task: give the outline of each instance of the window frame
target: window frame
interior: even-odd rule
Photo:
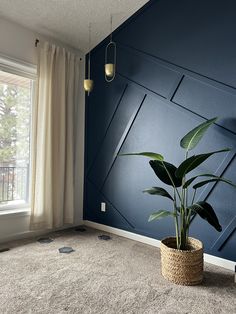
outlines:
[[[31,102],[31,135],[32,133],[32,114],[34,102],[35,90],[37,75],[37,66],[34,64],[29,63],[0,54],[0,71],[16,75],[30,79],[32,81]],[[29,192],[29,200],[27,203],[21,204],[12,204],[0,205],[0,215],[4,214],[5,211],[8,215],[11,211],[13,212],[30,211],[30,190]],[[31,151],[30,153],[30,158],[29,165],[31,165],[32,157]],[[30,149],[32,146],[32,136],[30,139]],[[30,179],[29,181],[29,190],[30,188]]]

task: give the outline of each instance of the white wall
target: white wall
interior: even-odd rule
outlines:
[[[83,186],[84,152],[84,94],[82,85],[84,74],[84,53],[67,46],[60,42],[47,38],[7,20],[0,18],[0,54],[32,64],[37,64],[37,49],[34,45],[36,37],[41,41],[48,40],[57,44],[65,47],[82,56],[80,82],[78,87],[80,91],[78,102],[77,121],[76,138],[75,177],[75,204],[76,208],[75,219],[76,226],[82,222],[83,204]],[[22,213],[12,214],[4,215],[0,214],[0,243],[5,240],[12,239],[26,235],[29,233],[29,215]]]

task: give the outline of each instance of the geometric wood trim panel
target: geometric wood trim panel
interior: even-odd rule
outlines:
[[[132,218],[127,215],[125,208],[121,208],[119,204],[113,202],[103,188],[112,171],[114,164],[116,163],[117,155],[128,137],[130,132],[138,117],[141,110],[145,109],[146,95],[150,94],[153,100],[162,99],[163,103],[170,107],[175,107],[180,110],[178,104],[173,103],[158,96],[139,84],[127,78],[123,78],[125,82],[126,86],[106,131],[98,152],[87,175],[87,181],[89,180],[99,194],[99,199],[106,202],[109,213],[117,213],[126,224],[122,228],[126,230],[134,230],[138,233],[149,235],[153,234],[147,230],[142,228],[138,225],[136,225]],[[215,175],[222,175],[233,160],[234,152],[229,152],[226,156],[222,157],[215,171]],[[230,237],[230,233],[234,232],[233,224],[226,228],[219,238],[215,239],[215,245],[209,250],[213,251],[218,247],[222,247],[222,243],[225,243]],[[205,187],[201,194],[201,199],[207,198],[213,191],[216,184],[213,186],[209,185]],[[103,218],[105,217],[98,212],[95,219],[97,222],[104,223]],[[215,126],[215,129],[227,134],[228,131],[219,126]],[[180,79],[180,82],[176,82],[178,87],[173,88],[173,96],[177,91],[182,82]],[[116,227],[115,221],[119,218],[113,218],[111,224]],[[87,195],[87,199],[91,197],[91,195]],[[118,75],[122,81],[122,77],[122,76]],[[185,112],[189,112],[188,107]],[[110,221],[107,217],[105,221]],[[129,106],[130,110],[126,113]],[[99,208],[99,202],[96,206]],[[218,248],[218,252],[222,251]],[[235,136],[231,133],[233,137]]]
[[[236,215],[229,224],[221,234],[219,237],[212,246],[211,248],[212,250],[217,249],[215,250],[221,251],[223,247],[227,242],[232,235],[236,230]]]
[[[89,210],[87,210],[84,214],[84,219],[93,220],[95,217],[96,221],[99,221],[104,224],[112,225],[111,224],[115,226],[120,227],[126,230],[130,230],[134,229],[134,227],[126,218],[109,200],[106,196],[102,194],[94,184],[87,179],[86,182],[86,205]],[[95,210],[100,207],[101,202],[105,202],[106,204],[106,215],[105,215],[99,210]]]
[[[122,141],[125,137],[138,111],[143,102],[145,95],[141,91],[137,89],[132,86],[128,86],[128,87],[125,91],[114,116],[107,132],[100,149],[92,166],[88,173],[89,178],[97,187],[101,188],[110,170]]]
[[[216,123],[222,126],[236,134],[236,95],[214,87],[204,83],[198,80],[187,77],[185,77],[182,82],[172,101],[208,119],[212,118],[214,116],[218,116],[221,118]],[[224,109],[222,112],[222,107]]]
[[[133,51],[122,49],[120,49],[118,44],[117,49],[117,56],[118,72],[129,79],[163,97],[168,98],[170,94],[180,80],[182,76],[182,74],[163,65],[157,62],[153,62],[153,60],[149,58],[142,58],[137,54],[133,53]]]
[[[194,152],[198,153],[220,149],[226,147],[233,147],[232,151],[226,154],[217,154],[202,164],[198,173],[195,169],[190,175],[212,172],[236,182],[235,164],[236,140],[236,88],[228,83],[236,81],[232,75],[229,79],[222,75],[216,76],[217,71],[226,73],[224,68],[210,68],[208,64],[218,64],[209,60],[201,60],[198,55],[196,59],[202,64],[195,64],[194,54],[188,55],[175,42],[176,38],[165,38],[165,32],[156,29],[164,47],[170,47],[174,61],[170,62],[162,55],[158,55],[160,42],[156,42],[154,34],[142,32],[149,26],[163,21],[169,31],[164,18],[157,22],[153,17],[160,11],[153,12],[150,7],[138,18],[117,33],[117,74],[115,80],[109,84],[105,82],[103,77],[104,49],[107,40],[91,53],[91,67],[95,85],[93,92],[86,99],[86,163],[84,205],[84,216],[91,220],[159,239],[174,233],[173,221],[168,218],[159,222],[148,223],[147,219],[150,213],[159,209],[169,209],[169,200],[140,193],[145,188],[162,184],[153,173],[145,159],[132,157],[116,157],[120,153],[151,150],[163,153],[167,161],[177,165],[182,161],[183,150],[177,146],[181,136],[198,124],[216,116],[221,117],[209,130]],[[218,183],[205,186],[198,195],[203,200],[207,200],[215,209],[223,228],[222,234],[216,231],[198,216],[194,219],[190,235],[200,238],[205,244],[205,252],[236,261],[236,194],[232,187]],[[195,37],[187,37],[183,43],[188,53],[187,42],[194,44]],[[107,211],[101,214],[100,205],[104,200],[107,204]],[[186,64],[193,64],[192,68],[175,62],[179,58],[185,63],[184,55],[186,58]],[[157,2],[151,7],[156,10],[158,6]],[[196,25],[189,25],[198,32]],[[228,49],[220,46],[221,51]],[[161,8],[167,2],[162,1]],[[200,40],[200,36],[196,36],[196,40]],[[181,19],[178,23],[185,23]],[[206,64],[206,71],[202,66]],[[167,56],[171,54],[168,49]]]

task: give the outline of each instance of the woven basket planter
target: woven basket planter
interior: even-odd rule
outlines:
[[[176,249],[176,237],[170,237],[162,240],[161,243],[161,255],[162,273],[163,277],[172,282],[176,284],[183,285],[196,285],[201,283],[203,278],[203,246],[202,242],[193,238],[189,238],[188,245],[188,250],[184,250],[186,251]]]

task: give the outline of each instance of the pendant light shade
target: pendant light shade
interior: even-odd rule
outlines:
[[[89,49],[88,58],[86,62],[87,78],[84,79],[84,90],[89,94],[93,89],[94,83],[92,79],[91,81],[91,70],[90,63],[91,65],[90,56],[91,39],[91,22],[89,25]]]
[[[111,82],[115,78],[116,70],[116,45],[114,41],[113,43],[112,36],[112,14],[111,16],[111,21],[110,19],[111,26],[110,41],[105,50],[105,79],[107,82]]]
[[[115,70],[115,65],[111,63],[107,63],[106,65],[105,63],[105,73],[107,77],[113,77]]]
[[[93,87],[93,80],[89,79],[84,79],[84,90],[89,93],[92,91]]]

